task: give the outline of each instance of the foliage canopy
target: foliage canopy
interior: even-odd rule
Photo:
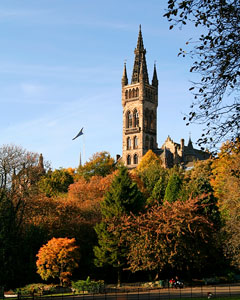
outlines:
[[[198,40],[193,43],[195,46],[189,53],[195,60],[189,72],[196,72],[200,74],[201,78],[200,82],[194,82],[190,89],[194,95],[194,100],[188,117],[183,117],[188,119],[187,126],[191,122],[196,122],[206,125],[205,130],[198,142],[200,146],[208,143],[213,147],[218,143],[227,139],[234,141],[239,136],[240,122],[240,103],[239,99],[240,77],[240,41],[239,37],[240,33],[240,2],[237,0],[169,0],[167,11],[164,16],[172,23],[170,29],[180,23],[180,27],[186,25],[188,21],[192,22],[196,27],[200,26],[204,29]],[[181,49],[179,54],[185,56],[185,50]],[[191,40],[186,43],[192,45]]]

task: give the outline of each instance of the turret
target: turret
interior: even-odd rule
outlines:
[[[122,79],[122,86],[128,85],[128,80],[126,67],[126,63],[124,63],[124,67]]]
[[[154,62],[154,68],[152,81],[152,85],[156,87],[158,87],[158,81],[156,68],[156,64]]]
[[[192,140],[191,142],[191,137],[189,137],[188,146],[189,149],[193,149]]]

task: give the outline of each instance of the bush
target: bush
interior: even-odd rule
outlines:
[[[86,280],[81,280],[74,282],[72,282],[72,290],[78,292],[76,293],[84,292],[99,293],[103,291],[104,287],[104,281],[101,280],[97,281],[90,280],[90,279],[89,275]]]
[[[56,287],[55,285],[47,284],[38,283],[36,284],[31,284],[24,286],[26,287],[21,288],[17,288],[16,291],[18,293],[19,293],[24,296],[26,295],[41,294],[41,295],[46,294],[54,293],[56,289]]]

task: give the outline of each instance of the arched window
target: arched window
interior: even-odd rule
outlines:
[[[129,154],[127,157],[127,165],[130,165],[131,163],[131,156]]]
[[[125,93],[125,99],[128,99],[128,90],[126,90]]]
[[[154,129],[154,115],[153,111],[151,111],[149,121],[149,125],[151,129]]]
[[[139,118],[138,111],[135,109],[133,113],[133,126],[135,127],[139,127]]]
[[[131,139],[129,136],[127,139],[127,150],[130,150],[131,148]]]
[[[140,96],[139,95],[139,88],[136,88],[136,97]]]
[[[128,111],[126,115],[126,128],[131,128],[132,126],[132,115],[130,111]]]
[[[133,160],[134,160],[134,164],[138,164],[138,156],[139,155],[135,154]]]
[[[150,144],[150,149],[152,149],[153,151],[154,147],[154,139],[155,138],[151,137]]]
[[[133,97],[132,96],[132,90],[129,90],[129,98]]]
[[[132,92],[132,97],[135,97],[135,89],[133,89]]]
[[[138,147],[138,137],[136,136],[134,137],[134,141],[133,145],[134,149],[137,149]]]
[[[149,111],[147,108],[145,111],[144,125],[145,129],[149,129]]]
[[[149,138],[150,137],[146,136],[145,143],[145,147],[148,151],[149,147]]]

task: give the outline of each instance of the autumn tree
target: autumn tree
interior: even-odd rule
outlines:
[[[187,45],[194,45],[194,48],[188,54],[195,59],[195,61],[189,72],[195,72],[200,74],[201,78],[200,82],[194,82],[190,90],[192,90],[194,95],[194,99],[188,118],[188,122],[195,122],[206,125],[205,130],[202,136],[198,141],[199,145],[208,143],[214,147],[218,142],[228,139],[234,141],[239,136],[240,122],[239,84],[240,80],[240,54],[239,50],[240,44],[239,38],[240,26],[240,2],[236,0],[169,0],[167,11],[164,16],[172,23],[170,29],[177,25],[184,26],[189,21],[202,29],[201,34],[197,41],[188,41]],[[185,55],[185,49],[180,49],[180,54]]]
[[[115,162],[108,152],[104,151],[102,152],[96,153],[90,158],[88,162],[86,162],[83,166],[79,166],[77,173],[81,176],[88,180],[90,177],[95,176],[103,176],[103,177],[111,173],[116,169],[115,166]]]
[[[148,150],[148,151],[143,157],[137,167],[137,171],[141,173],[143,170],[149,167],[149,165],[154,164],[161,164],[161,160],[152,150]]]
[[[154,200],[159,199],[157,200],[162,200],[164,195],[168,179],[168,170],[167,170],[162,166],[160,158],[154,153],[150,149],[144,156],[141,161],[137,168],[136,172],[143,182],[147,192],[147,198],[149,198],[148,202],[150,203]]]
[[[212,170],[214,175],[211,182],[214,190],[215,195],[218,199],[218,204],[224,223],[224,230],[226,234],[226,239],[224,243],[225,250],[227,257],[231,259],[233,265],[239,268],[240,266],[240,229],[240,222],[239,218],[240,214],[240,149],[240,143],[238,139],[234,142],[226,142],[222,147],[220,152],[217,157],[214,161],[212,165]]]
[[[53,171],[49,170],[47,174],[41,178],[38,185],[41,192],[42,192],[48,197],[56,196],[60,194],[61,193],[66,193],[68,190],[69,185],[73,183],[73,177],[67,170],[61,169],[57,169]]]
[[[129,247],[128,257],[129,269],[134,272],[142,270],[154,271],[158,273],[167,268],[173,268],[178,271],[186,270],[190,272],[194,270],[202,270],[205,266],[209,267],[208,262],[209,257],[214,257],[214,240],[212,239],[213,225],[208,219],[199,212],[202,206],[198,204],[198,199],[189,199],[184,202],[180,201],[176,201],[172,203],[166,202],[162,205],[157,204],[149,208],[145,213],[141,213],[139,216],[127,215],[123,216],[123,220],[121,224],[122,231],[121,242],[126,243]]]
[[[78,266],[79,254],[79,247],[75,245],[75,239],[61,238],[52,238],[48,243],[42,246],[39,251],[37,255],[37,263],[36,261],[37,268],[37,272],[44,281],[51,277],[54,278],[59,278],[61,286],[69,282],[69,278],[72,274],[72,271]]]
[[[94,247],[94,251],[96,258],[95,262],[97,266],[101,266],[108,264],[116,268],[118,275],[118,284],[120,284],[121,276],[121,271],[126,262],[126,255],[127,251],[124,245],[120,247],[119,243],[121,234],[121,229],[113,234],[109,230],[113,223],[115,224],[120,222],[120,219],[123,214],[138,213],[141,209],[143,207],[144,201],[142,194],[138,189],[136,183],[132,181],[128,173],[128,171],[125,167],[121,167],[118,175],[116,175],[111,185],[109,190],[106,194],[101,206],[102,218],[102,222],[96,225],[95,229],[98,237],[98,246]]]

